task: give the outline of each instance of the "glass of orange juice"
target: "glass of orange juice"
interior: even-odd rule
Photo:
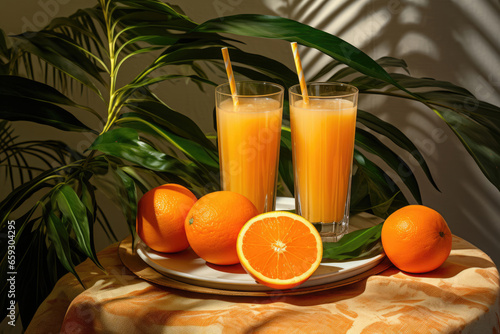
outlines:
[[[218,143],[222,189],[239,193],[249,198],[261,213],[275,210],[276,192],[283,103],[284,88],[278,84],[256,81],[242,81],[236,83],[236,96],[231,95],[229,82],[216,87],[216,110]]]
[[[290,113],[296,209],[297,213],[313,223],[319,231],[323,241],[337,241],[348,231],[351,176],[355,134],[358,92],[356,87],[341,83],[307,83],[308,99],[303,98],[299,84],[289,88]]]

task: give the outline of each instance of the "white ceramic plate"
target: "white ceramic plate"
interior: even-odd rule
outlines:
[[[221,266],[210,264],[197,256],[190,248],[182,252],[170,254],[157,252],[151,249],[140,240],[137,246],[137,253],[144,262],[162,274],[174,279],[191,284],[212,288],[242,291],[267,291],[272,289],[255,282],[251,276],[247,274],[241,265]],[[355,276],[374,267],[381,262],[384,257],[383,253],[372,257],[349,261],[335,262],[322,262],[313,275],[299,287],[310,287],[342,280]],[[351,225],[356,222],[363,227],[373,225],[377,219],[370,216],[357,215],[351,218]],[[294,210],[294,198],[277,198],[276,206],[278,210]]]

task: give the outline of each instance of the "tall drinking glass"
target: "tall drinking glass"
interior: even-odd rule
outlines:
[[[299,84],[289,89],[292,148],[294,175],[295,197],[297,213],[313,223],[320,232],[323,241],[337,241],[348,231],[351,176],[356,122],[358,90],[355,86],[339,83],[307,83],[307,89],[309,97],[308,102],[304,100]]]
[[[217,125],[221,180],[222,189],[239,193],[249,198],[261,213],[275,210],[277,174],[278,166],[284,90],[282,86],[273,83],[253,81],[236,82],[236,96],[232,97],[229,84],[222,84],[216,88],[216,103]]]

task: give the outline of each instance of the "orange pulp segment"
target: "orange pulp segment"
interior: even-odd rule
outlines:
[[[256,281],[269,287],[277,289],[288,289],[300,285],[311,276],[321,263],[323,249],[320,235],[312,224],[301,216],[287,212],[274,211],[259,215],[249,220],[240,231],[237,241],[237,253],[243,267]]]

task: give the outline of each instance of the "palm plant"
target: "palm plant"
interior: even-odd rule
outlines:
[[[3,313],[8,305],[6,275],[8,271],[17,271],[18,304],[22,321],[26,325],[59,278],[69,271],[77,276],[74,266],[88,257],[100,267],[94,247],[93,228],[98,223],[111,240],[117,240],[104,211],[96,199],[96,193],[109,191],[115,199],[134,236],[137,198],[159,183],[174,182],[184,185],[200,196],[219,188],[219,172],[217,147],[212,137],[206,135],[190,118],[174,110],[152,92],[151,85],[185,77],[202,89],[216,85],[213,78],[224,74],[220,50],[224,46],[230,48],[234,71],[244,78],[276,82],[286,87],[296,84],[296,74],[281,63],[262,56],[243,52],[237,46],[238,41],[220,33],[295,41],[319,50],[332,57],[332,61],[315,78],[331,73],[329,80],[349,82],[359,88],[361,94],[377,94],[418,101],[439,115],[459,138],[487,178],[500,190],[500,176],[496,166],[500,165],[500,108],[478,100],[467,90],[447,82],[410,76],[405,61],[389,57],[374,60],[348,43],[332,35],[294,21],[278,17],[255,15],[239,15],[220,18],[197,24],[177,9],[158,0],[100,0],[95,7],[80,10],[68,17],[55,19],[42,30],[9,37],[0,31],[0,167],[5,173],[4,185],[12,189],[0,203],[0,229],[5,233],[9,219],[16,221],[16,268],[9,268],[6,248],[2,247],[0,269],[3,284],[0,295]],[[408,164],[393,151],[398,146],[414,157],[432,185],[437,188],[424,158],[410,139],[394,126],[363,110],[359,110],[353,178],[351,212],[367,211],[383,217],[409,202],[395,182],[368,157],[377,156],[400,177],[416,202],[421,203],[419,185]],[[93,138],[93,142],[83,153],[60,141],[24,141],[16,134],[14,121],[24,120]],[[288,125],[288,111],[285,107],[280,156],[280,191],[293,193],[290,129]],[[130,59],[154,55],[154,60],[124,86],[119,84],[118,75]],[[99,111],[75,102],[71,98],[84,90],[95,93],[103,103]],[[97,119],[102,127],[95,129],[88,126],[82,120],[89,116]],[[378,138],[385,137],[394,143],[390,148]],[[36,73],[41,70],[44,78],[38,79]],[[388,73],[388,69],[398,69],[397,73]]]

